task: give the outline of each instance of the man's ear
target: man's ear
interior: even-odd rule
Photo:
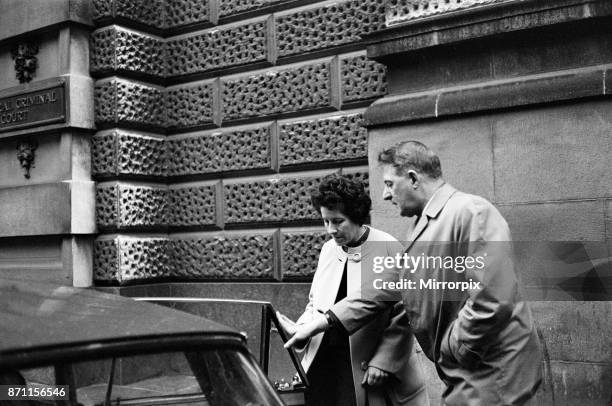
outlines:
[[[412,170],[408,170],[406,177],[407,177],[411,184],[415,189],[419,186],[420,182],[420,177],[418,173],[416,171]]]

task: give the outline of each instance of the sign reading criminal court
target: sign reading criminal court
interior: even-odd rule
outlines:
[[[3,98],[0,98],[0,132],[13,130],[40,125],[43,125],[65,121],[65,89],[63,84],[53,87],[21,94]]]

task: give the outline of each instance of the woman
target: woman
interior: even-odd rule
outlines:
[[[306,405],[311,406],[375,406],[400,405],[420,406],[429,404],[417,358],[414,353],[413,338],[400,303],[349,337],[346,332],[334,328],[314,337],[299,350],[304,353],[302,364],[310,382],[310,386],[306,394]],[[311,196],[312,205],[320,213],[327,232],[332,238],[322,248],[304,314],[298,319],[297,324],[309,322],[315,312],[323,313],[348,294],[357,294],[360,288],[361,274],[361,264],[372,263],[373,256],[387,256],[402,252],[401,244],[387,233],[364,225],[371,209],[371,201],[362,184],[340,176],[332,175],[325,178]],[[283,326],[292,335],[291,321],[279,314]]]

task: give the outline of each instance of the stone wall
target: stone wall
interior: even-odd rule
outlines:
[[[534,261],[519,258],[522,285],[531,305],[544,349],[543,382],[534,405],[611,405],[612,361],[612,285],[610,217],[612,178],[609,161],[612,156],[609,77],[612,61],[610,28],[612,8],[608,1],[440,1],[390,0],[386,18],[391,28],[371,37],[367,55],[388,66],[389,95],[374,102],[364,115],[368,124],[371,191],[373,198],[373,224],[401,238],[410,230],[410,221],[398,221],[397,211],[376,197],[382,193],[381,170],[375,163],[378,152],[399,141],[413,139],[423,142],[439,153],[445,179],[458,189],[486,197],[497,206],[510,225],[514,240],[535,246],[567,240],[588,248],[590,256],[577,261],[572,279],[559,268],[548,269]],[[430,363],[424,360],[430,371],[430,394],[437,396],[441,389]]]
[[[95,231],[95,185],[91,178],[90,141],[94,126],[93,82],[89,75],[89,32],[92,25],[89,1],[82,0],[0,0],[0,274],[5,277],[46,281],[69,285],[88,286],[92,284],[93,264],[92,247]]]
[[[384,26],[384,6],[382,0],[329,2],[263,1],[147,1],[97,0],[93,2],[96,28],[91,37],[91,73],[95,78],[95,118],[97,130],[92,143],[92,169],[96,184],[96,222],[101,233],[94,243],[94,277],[97,284],[119,284],[157,280],[206,281],[307,281],[314,271],[318,250],[326,238],[308,199],[308,190],[328,173],[344,173],[367,180],[367,142],[365,129],[361,126],[364,107],[386,93],[385,67],[366,58],[361,36]]]

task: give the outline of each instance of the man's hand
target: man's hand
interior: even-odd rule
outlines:
[[[313,320],[308,323],[296,325],[292,326],[295,330],[291,338],[285,343],[284,348],[297,347],[302,347],[307,340],[317,334],[326,330],[329,326],[326,317],[320,313],[315,313]],[[290,334],[288,330],[286,330]]]
[[[383,385],[387,380],[389,376],[389,373],[385,371],[372,366],[369,366],[365,373],[361,383],[362,386],[366,385],[374,387]]]

